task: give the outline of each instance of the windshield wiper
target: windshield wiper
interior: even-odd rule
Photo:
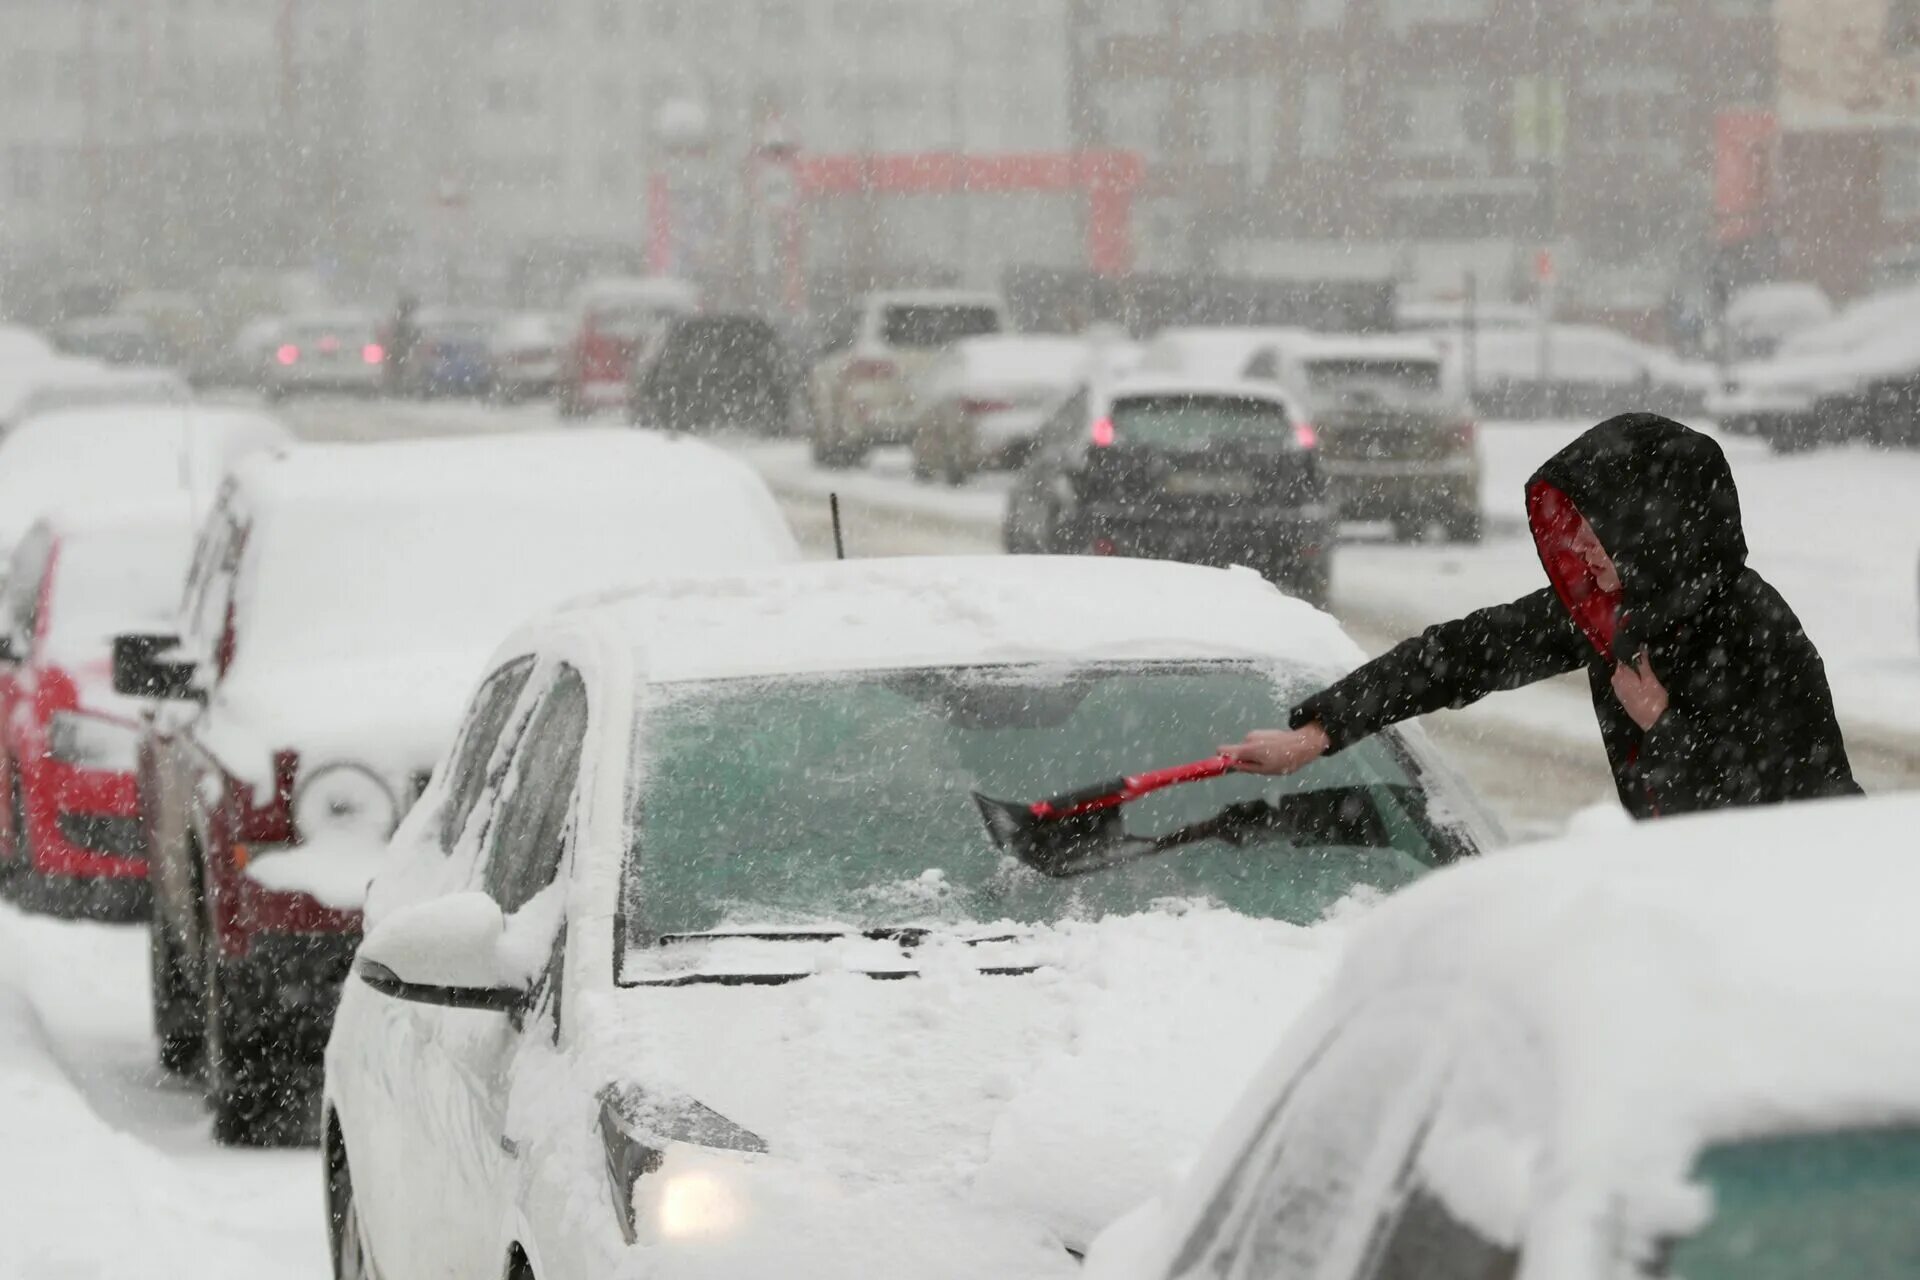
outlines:
[[[887,926],[854,931],[841,930],[719,930],[661,934],[654,941],[654,946],[661,947],[691,942],[740,939],[773,942],[821,942],[856,937],[871,941],[894,941],[904,949],[916,948],[937,934],[945,935],[945,931],[923,926]],[[1018,940],[1018,934],[997,934],[955,939],[969,946]]]

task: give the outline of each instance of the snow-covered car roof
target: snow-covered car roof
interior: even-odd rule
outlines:
[[[22,326],[10,324],[0,324],[0,364],[16,362],[41,362],[55,359],[55,352],[51,343],[40,333]]]
[[[183,493],[163,493],[150,498],[105,506],[98,502],[58,508],[38,522],[61,544],[54,605],[46,622],[46,646],[51,657],[58,663],[98,664],[108,656],[114,635],[142,629],[165,629],[177,608],[194,541],[193,509]],[[89,680],[88,700],[92,709],[132,714],[139,703],[112,695],[102,680]],[[98,675],[93,669],[74,674]]]
[[[1786,805],[1639,825],[1607,822],[1581,834],[1443,872],[1390,899],[1363,923],[1311,1023],[1400,990],[1449,984],[1486,994],[1526,1026],[1539,1047],[1560,1161],[1631,1178],[1645,1171],[1682,1176],[1700,1145],[1757,1134],[1920,1119],[1920,1021],[1912,1016],[1912,977],[1920,971],[1920,931],[1912,928],[1910,904],[1920,888],[1911,834],[1920,823],[1920,795]]]
[[[929,667],[1116,660],[1284,659],[1332,671],[1354,665],[1362,654],[1332,618],[1278,591],[1250,569],[1219,570],[1175,563],[1080,557],[913,557],[810,563],[745,575],[662,579],[611,597],[576,604],[573,617],[625,637],[638,653],[642,677],[655,682]]]
[[[291,433],[275,417],[242,407],[117,405],[56,411],[31,417],[0,441],[0,549],[10,546],[51,506],[66,511],[78,504],[120,507],[172,491],[185,492],[202,503],[210,501],[223,473],[242,457],[291,444]]]
[[[0,366],[0,428],[9,427],[35,415],[61,409],[114,404],[185,404],[191,400],[191,388],[176,374],[167,370],[132,367],[108,367],[92,359],[60,358],[42,363]]]
[[[1300,333],[1278,336],[1260,346],[1259,350],[1278,349],[1287,360],[1302,361],[1365,358],[1388,360],[1437,362],[1445,359],[1442,350],[1433,338],[1419,336],[1334,333]]]
[[[1163,329],[1148,341],[1141,363],[1142,372],[1190,374],[1196,376],[1238,377],[1253,354],[1276,342],[1296,338],[1307,333],[1303,328],[1290,327],[1184,326]]]

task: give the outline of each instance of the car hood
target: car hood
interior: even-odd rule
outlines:
[[[654,965],[703,974],[764,970],[765,949],[779,947],[789,972],[802,951],[812,975],[780,986],[696,984],[623,988],[597,1049],[616,1076],[685,1093],[764,1138],[771,1154],[836,1179],[939,1188],[943,1195],[1035,1219],[1067,1245],[1083,1247],[1106,1222],[1151,1193],[1200,1148],[1280,1033],[1325,980],[1344,930],[1338,922],[1307,928],[1199,908],[1022,931],[1014,941],[973,944],[939,936],[910,951],[857,939],[824,942],[678,944],[629,959],[624,980],[647,980]],[[674,953],[687,944],[709,949],[692,968]],[[906,980],[876,981],[874,972],[912,972]],[[1029,969],[1019,976],[984,971]]]

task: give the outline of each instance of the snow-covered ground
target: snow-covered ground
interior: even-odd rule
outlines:
[[[197,1277],[203,1280],[301,1280],[328,1274],[318,1155],[311,1151],[234,1151],[214,1147],[197,1086],[165,1078],[157,1065],[147,1005],[147,942],[145,930],[34,919],[0,905],[0,1145],[4,1146],[5,1177],[0,1180],[0,1275],[28,1280],[82,1280],[93,1277]]]

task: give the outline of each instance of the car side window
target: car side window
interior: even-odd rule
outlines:
[[[485,682],[476,698],[455,747],[448,757],[447,798],[442,816],[441,845],[443,852],[452,852],[489,780],[489,765],[532,670],[532,658],[524,658],[499,669]]]
[[[1267,350],[1255,355],[1249,362],[1243,372],[1243,377],[1248,380],[1279,381],[1279,359],[1277,351]]]
[[[483,887],[509,915],[517,911],[552,881],[560,864],[584,744],[588,715],[587,689],[579,673],[570,667],[563,667],[541,700],[508,765],[508,779],[485,838],[487,851]]]
[[[1423,1187],[1415,1187],[1407,1197],[1381,1243],[1374,1266],[1364,1274],[1366,1280],[1513,1280],[1519,1270],[1519,1251],[1489,1240],[1451,1213],[1439,1197]]]

